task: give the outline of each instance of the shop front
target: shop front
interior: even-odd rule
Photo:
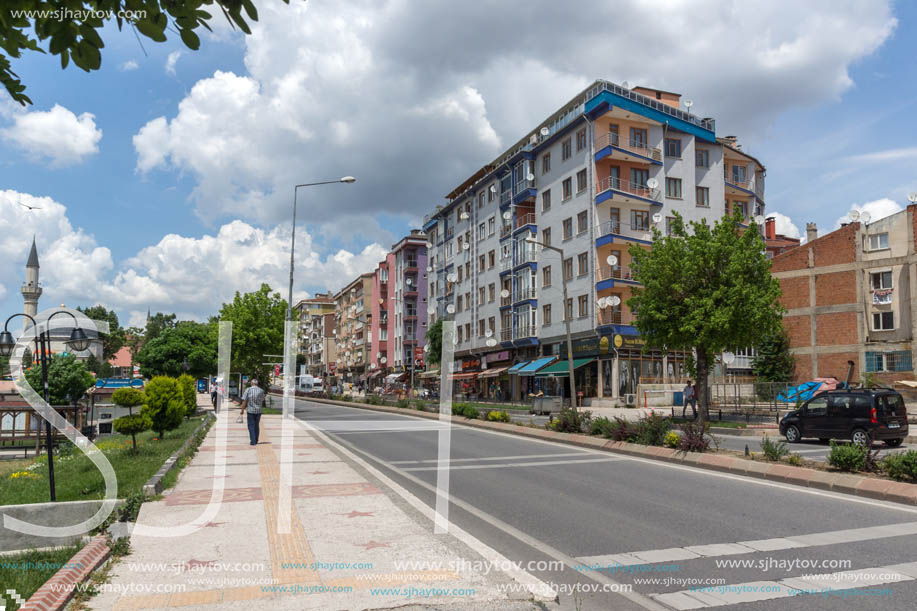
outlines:
[[[616,355],[612,370],[602,376],[603,384],[607,391],[609,384],[614,398],[625,398],[638,392],[638,385],[642,383],[677,383],[686,376],[686,357],[688,353],[681,351],[646,350],[645,343],[642,337],[635,335],[619,335],[613,337]]]
[[[508,401],[511,397],[511,386],[509,374],[509,370],[512,366],[511,352],[507,350],[486,354],[484,358],[487,368],[478,377],[478,393],[480,398],[493,401]]]
[[[516,399],[522,401],[527,401],[530,396],[544,393],[543,386],[543,380],[535,377],[536,373],[557,359],[553,355],[532,360],[516,370],[516,388],[518,392]]]
[[[453,396],[462,400],[476,399],[478,396],[478,389],[477,378],[482,373],[481,369],[482,365],[481,358],[477,356],[472,356],[456,360],[454,365],[453,384]]]
[[[542,369],[535,374],[536,380],[541,379],[545,395],[560,397],[570,400],[569,383],[569,360],[559,360]],[[595,375],[597,358],[574,358],[573,363],[575,386],[578,397],[577,405],[582,405],[582,399],[593,396],[590,390],[595,388],[593,376]]]
[[[575,381],[576,389],[582,399],[600,398],[612,395],[610,384],[610,379],[615,351],[612,347],[612,339],[606,335],[593,335],[588,337],[579,338],[572,341],[572,350],[574,363],[578,363],[575,372]],[[550,350],[566,363],[567,349],[566,341],[550,345]],[[566,368],[562,373],[563,379],[559,380],[563,393],[558,389],[557,396],[563,394],[564,398],[569,398]],[[609,378],[609,384],[600,383],[607,371]]]

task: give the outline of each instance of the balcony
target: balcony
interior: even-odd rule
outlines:
[[[608,325],[622,325],[622,313],[620,309],[605,308],[598,311],[597,322],[599,326]]]
[[[500,261],[500,272],[505,272],[511,270],[513,266],[513,262],[512,258],[507,258]]]
[[[516,339],[536,337],[538,330],[537,325],[522,325],[517,327],[515,335]]]
[[[598,269],[597,276],[597,281],[614,280],[634,281],[631,267],[618,265],[616,266],[600,265]]]
[[[617,193],[623,195],[626,199],[631,197],[635,198],[639,201],[648,201],[652,203],[661,203],[661,193],[659,189],[650,188],[644,184],[635,183],[618,178],[610,176],[599,180],[596,189],[596,197],[597,203],[604,201],[607,197],[600,198],[600,195],[607,192],[612,194]]]
[[[514,189],[514,193],[517,195],[529,189],[535,189],[535,181],[523,179],[515,183]]]
[[[536,289],[532,287],[528,287],[526,288],[518,289],[515,293],[514,302],[518,302],[528,300],[537,299]]]
[[[507,342],[512,341],[513,337],[513,332],[512,328],[502,328],[501,331],[501,341]]]
[[[536,225],[536,215],[533,213],[525,213],[527,214],[517,215],[516,220],[516,229],[524,227],[528,225]]]
[[[454,236],[454,228],[450,228],[446,230],[445,237],[446,240],[452,239]]]
[[[510,295],[506,297],[501,297],[501,307],[511,306],[513,302],[513,299],[512,295]]]
[[[597,227],[595,235],[596,239],[606,236],[613,235],[649,242],[653,239],[652,231],[648,225],[632,225],[615,221],[606,221]]]
[[[612,82],[603,80],[598,82],[588,93],[586,98],[591,99],[597,96],[603,91],[607,91],[617,96],[631,100],[659,112],[709,131],[715,133],[715,120],[707,118],[701,118],[652,98]]]
[[[620,138],[616,133],[606,133],[601,135],[594,140],[597,161],[609,155],[613,158],[634,162],[651,162],[662,163],[662,151],[657,147],[650,148],[644,141]],[[611,152],[602,155],[602,150],[611,146]]]
[[[512,198],[512,190],[508,190],[502,192],[500,196],[500,204],[502,205],[511,202]]]
[[[512,230],[512,225],[502,224],[500,230],[500,239],[507,237],[511,234]]]

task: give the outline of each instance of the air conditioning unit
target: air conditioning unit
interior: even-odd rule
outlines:
[[[636,394],[625,394],[625,404],[629,406],[636,406]]]

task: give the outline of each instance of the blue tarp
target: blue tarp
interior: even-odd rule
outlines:
[[[816,391],[825,383],[818,381],[809,381],[790,388],[784,393],[777,394],[776,401],[786,403],[796,403],[797,400],[802,401],[806,401],[812,398]]]

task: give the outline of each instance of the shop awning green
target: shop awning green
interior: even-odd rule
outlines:
[[[535,375],[536,377],[553,376],[564,376],[569,375],[568,360],[563,360],[554,363],[547,367],[539,371]],[[574,370],[575,370],[596,360],[593,358],[585,358],[581,359],[574,359],[573,364]]]

